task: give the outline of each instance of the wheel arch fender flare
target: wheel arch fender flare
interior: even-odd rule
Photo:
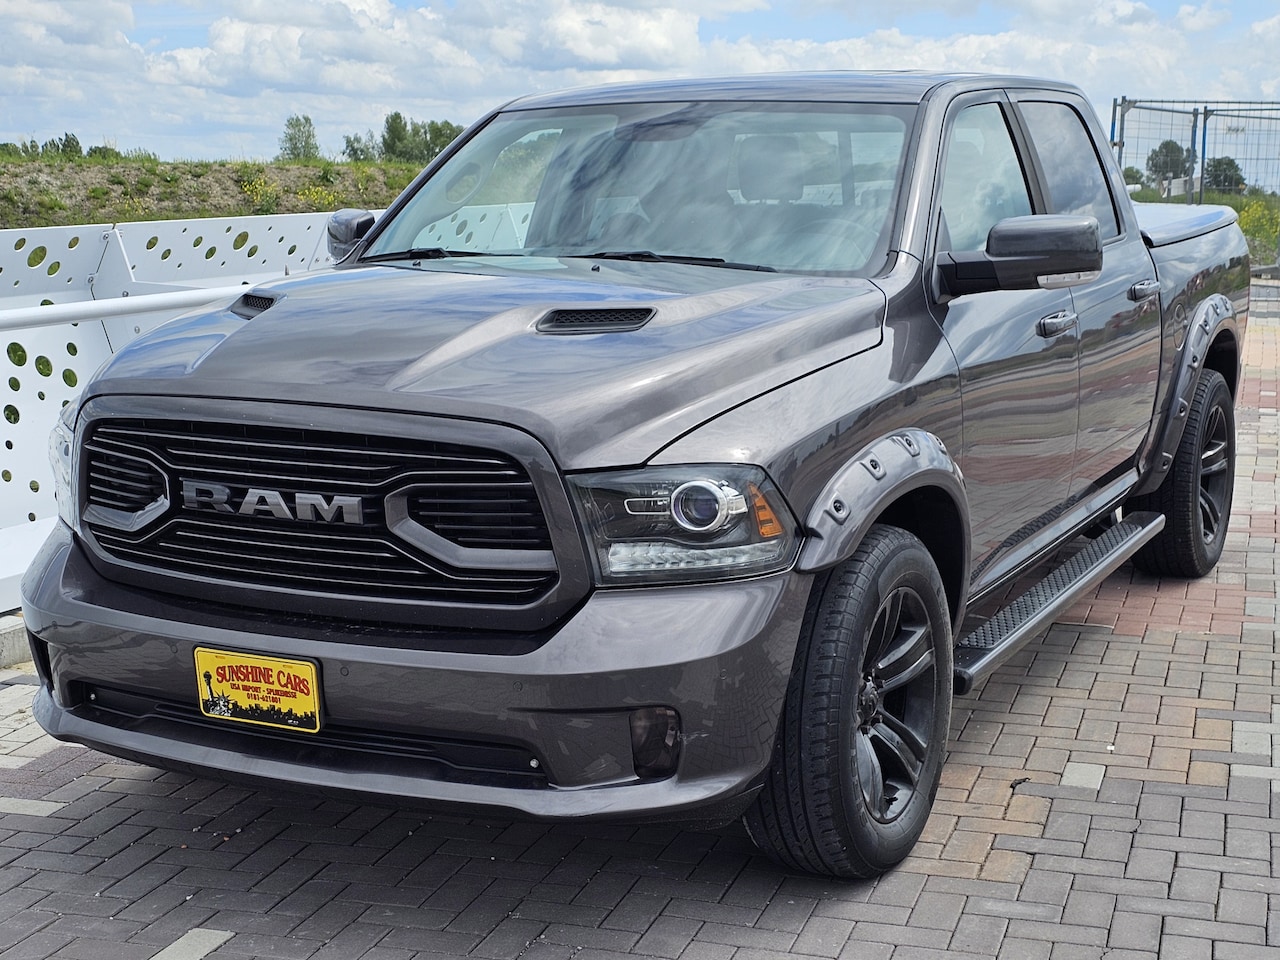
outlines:
[[[918,427],[893,430],[866,445],[831,477],[808,512],[804,523],[806,538],[796,565],[803,572],[820,572],[850,557],[876,522],[893,522],[918,536],[934,556],[947,587],[949,603],[956,625],[963,612],[970,557],[970,526],[968,505],[962,472],[940,437]],[[884,520],[896,505],[914,500],[933,502],[945,496],[948,513],[946,523],[929,530],[927,518]],[[938,556],[941,545],[948,559]]]
[[[1153,445],[1147,466],[1133,491],[1135,495],[1150,493],[1161,485],[1171,467],[1185,428],[1193,397],[1202,371],[1209,363],[1211,351],[1224,333],[1238,343],[1236,312],[1230,299],[1219,293],[1213,293],[1199,303],[1187,328],[1188,332],[1175,365],[1172,388],[1168,397],[1156,441]],[[1237,370],[1226,377],[1234,398],[1239,375]],[[1236,366],[1241,363],[1237,348]]]

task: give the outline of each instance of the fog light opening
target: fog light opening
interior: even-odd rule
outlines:
[[[675,773],[680,751],[680,725],[679,716],[673,708],[662,706],[637,709],[630,714],[630,723],[634,770],[638,778],[649,780],[665,778]]]

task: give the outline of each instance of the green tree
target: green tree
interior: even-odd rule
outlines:
[[[312,119],[307,115],[294,115],[286,118],[283,132],[279,140],[280,152],[277,159],[284,161],[302,161],[316,159],[321,155]]]
[[[1153,180],[1158,182],[1168,179],[1174,179],[1190,176],[1194,165],[1194,151],[1189,148],[1185,149],[1175,140],[1169,139],[1162,142],[1147,155],[1147,171]]]
[[[39,147],[39,156],[48,159],[79,159],[84,155],[78,138],[73,134],[67,131],[62,138],[51,138]],[[34,148],[34,140],[30,146]]]
[[[350,161],[359,162],[379,161],[382,157],[382,147],[381,142],[370,129],[365,135],[355,134],[344,135],[343,155]]]
[[[443,151],[462,130],[461,126],[445,121],[418,122],[405,117],[397,110],[386,117],[380,143],[382,159],[392,160],[425,165]]]
[[[1134,166],[1126,166],[1123,170],[1123,176],[1126,184],[1145,186],[1146,182],[1146,178],[1143,172]]]
[[[1232,157],[1220,157],[1207,160],[1204,166],[1204,186],[1206,190],[1227,193],[1244,193],[1245,179],[1242,171],[1237,162]]]

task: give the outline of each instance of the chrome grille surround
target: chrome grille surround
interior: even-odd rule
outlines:
[[[86,407],[80,451],[82,531],[96,565],[109,577],[186,596],[305,613],[440,625],[526,629],[543,627],[586,593],[586,571],[564,488],[545,451],[525,434],[509,428],[429,417],[344,410],[319,411],[289,405],[181,400],[158,405],[144,398],[97,398]],[[313,424],[323,418],[340,428],[319,430]],[[234,416],[240,407],[252,409],[252,416]]]

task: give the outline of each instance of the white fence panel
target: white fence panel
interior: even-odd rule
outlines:
[[[139,334],[192,309],[235,299],[244,285],[329,266],[325,235],[328,213],[103,224],[0,231],[0,408],[0,603],[0,613],[18,606],[19,579],[56,516],[46,439],[59,409],[79,392],[80,386],[110,355]]]

